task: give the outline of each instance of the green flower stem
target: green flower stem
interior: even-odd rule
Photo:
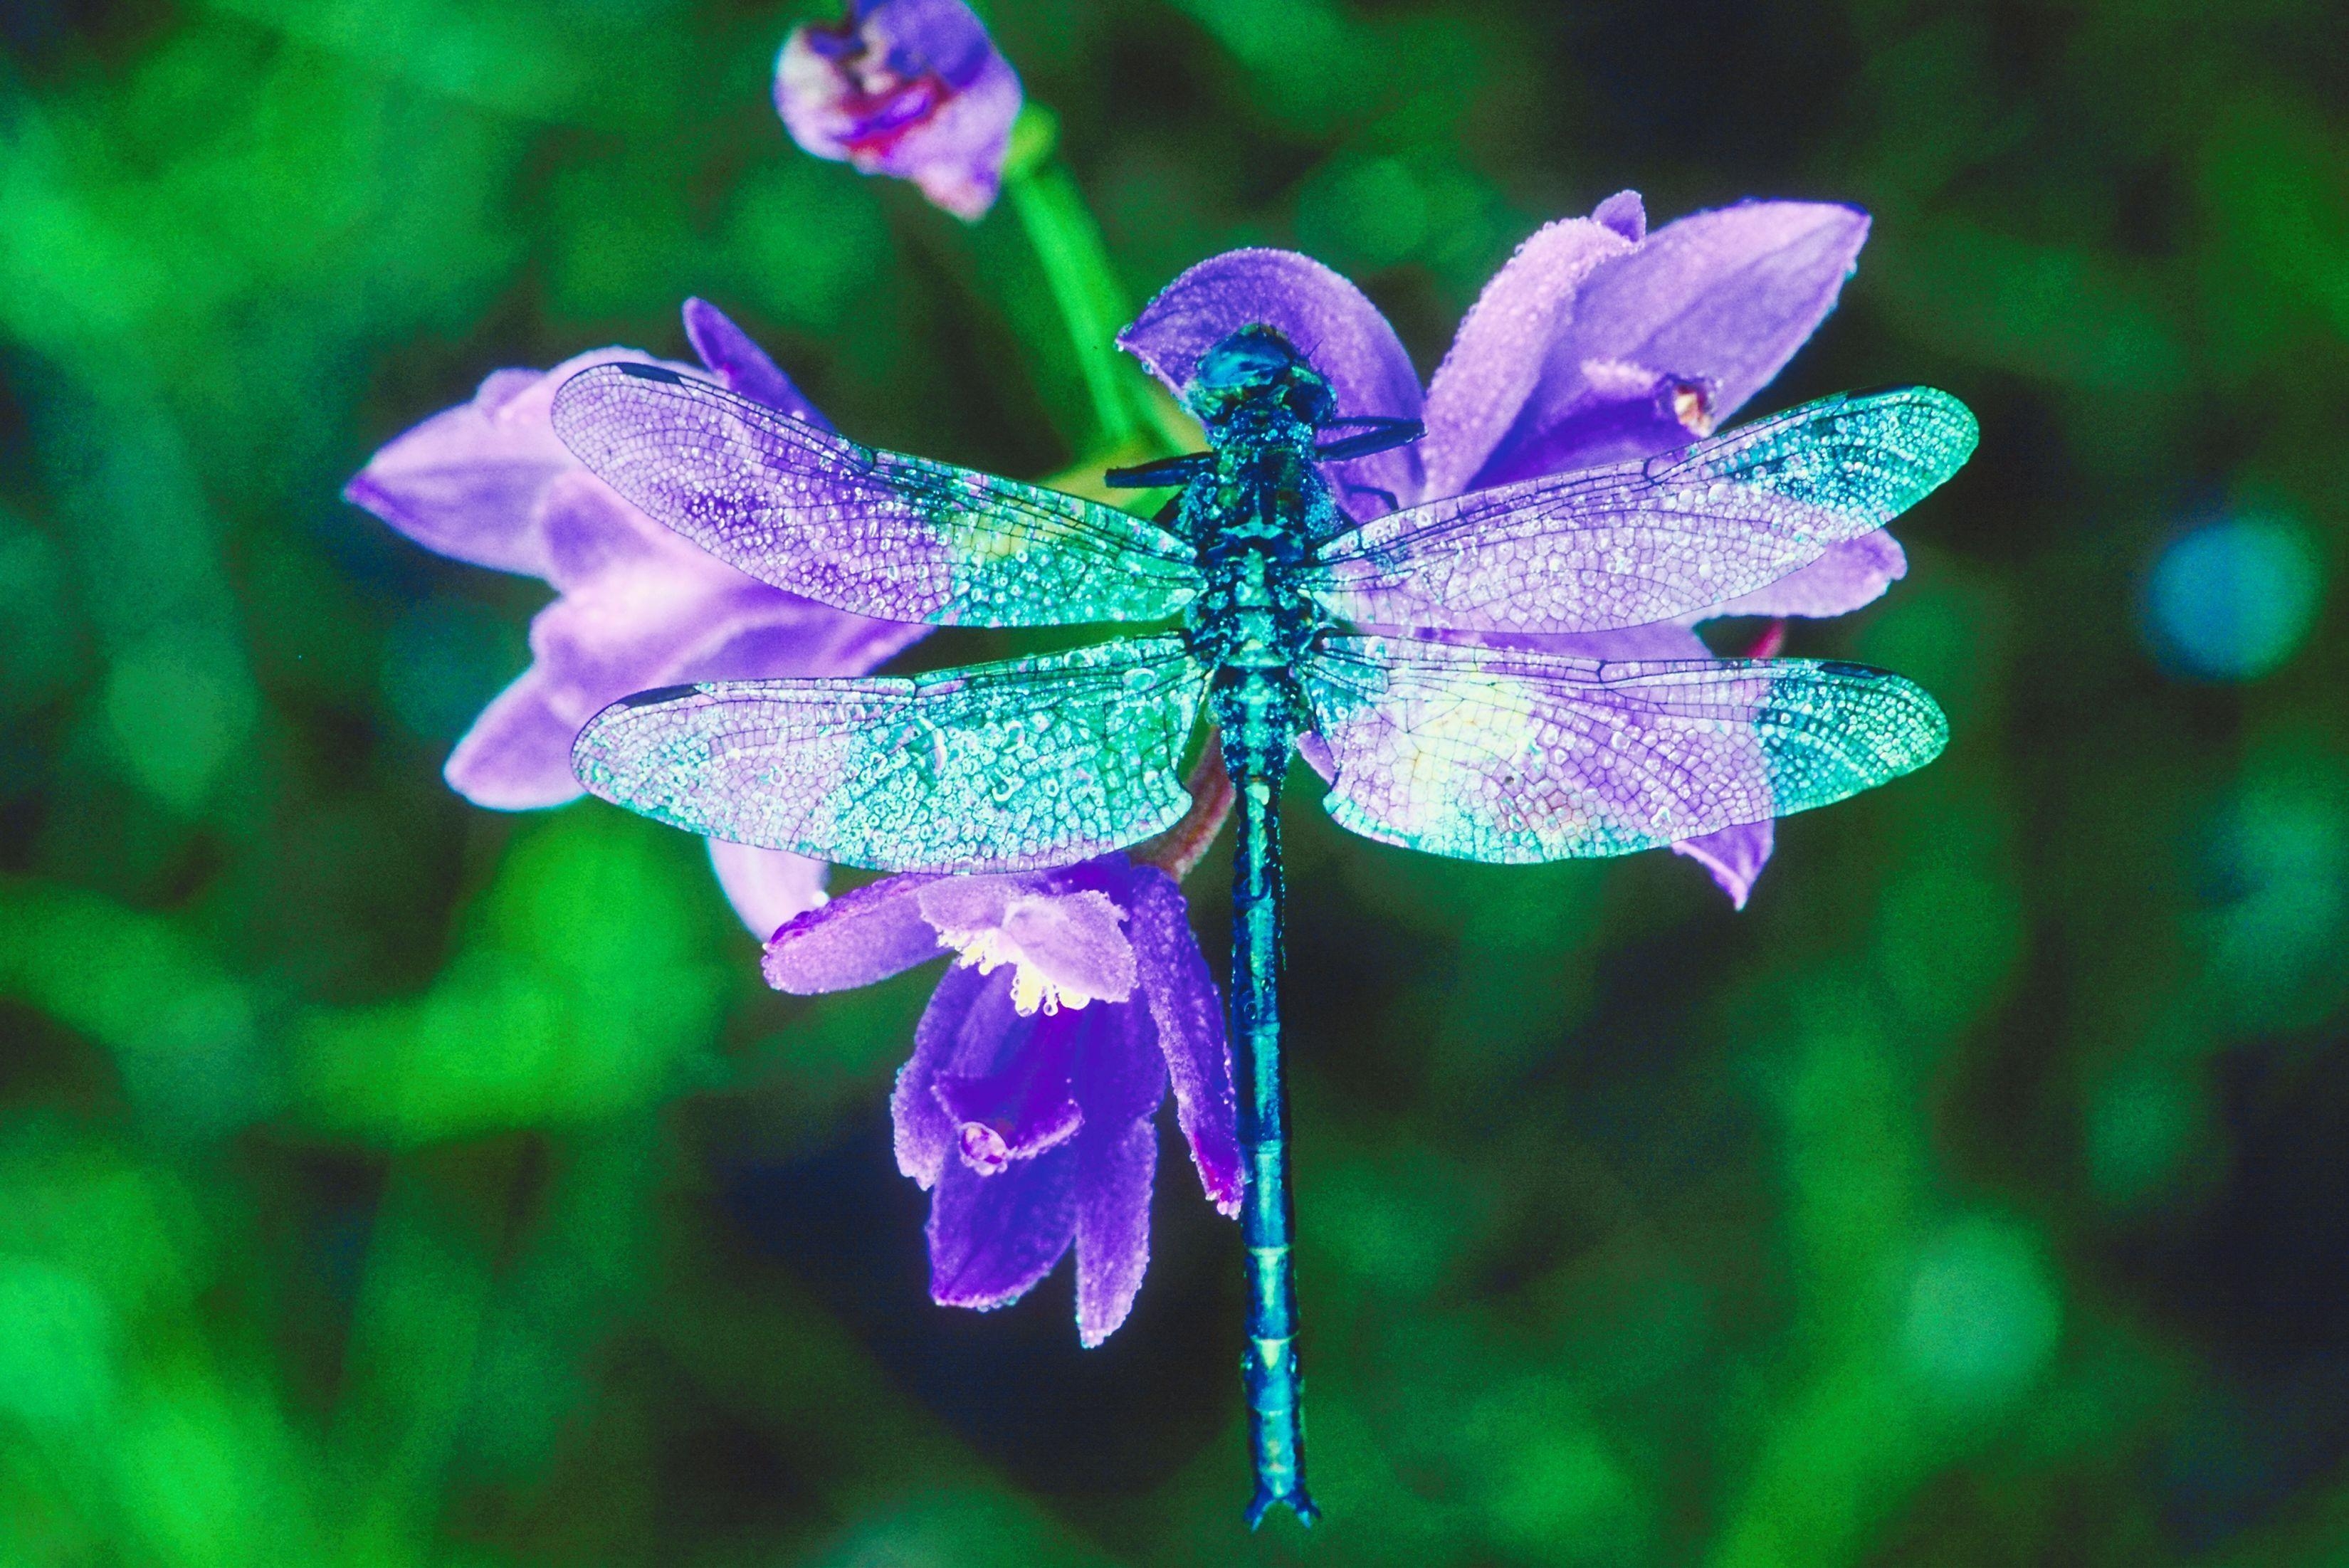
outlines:
[[[1175,452],[1197,444],[1180,414],[1148,384],[1142,371],[1115,346],[1115,335],[1130,316],[1130,304],[1107,253],[1101,230],[1073,179],[1054,158],[1058,122],[1050,110],[1030,103],[1015,125],[1005,172],[1004,189],[1033,249],[1066,329],[1089,395],[1104,449],[1120,451],[1145,445]]]

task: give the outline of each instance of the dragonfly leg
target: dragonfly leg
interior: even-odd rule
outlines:
[[[1237,782],[1240,799],[1234,885],[1234,956],[1229,1011],[1241,1081],[1239,1133],[1248,1174],[1241,1222],[1247,1253],[1247,1320],[1243,1370],[1257,1487],[1246,1516],[1252,1529],[1275,1504],[1286,1504],[1308,1526],[1319,1515],[1305,1484],[1301,1379],[1297,1351],[1298,1314],[1292,1256],[1293,1212],[1288,1186],[1288,1119],[1280,1051],[1278,1000],[1282,907],[1278,813],[1280,775],[1277,768],[1244,767]]]
[[[1107,469],[1103,476],[1103,485],[1112,489],[1148,489],[1182,486],[1213,469],[1213,453],[1192,453],[1156,460],[1140,465]]]
[[[1323,428],[1361,427],[1361,433],[1321,442],[1316,449],[1316,459],[1322,461],[1350,460],[1417,441],[1424,434],[1422,423],[1415,419],[1379,417],[1359,417],[1330,421]]]

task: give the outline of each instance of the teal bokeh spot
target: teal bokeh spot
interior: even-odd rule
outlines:
[[[1924,1244],[1915,1264],[1902,1329],[1902,1351],[1912,1374],[1944,1398],[1965,1407],[2002,1405],[2029,1386],[2055,1347],[2062,1327],[2062,1300],[2030,1238],[2019,1229],[1982,1215],[1955,1221]]]
[[[2243,518],[2205,525],[2171,541],[2154,565],[2145,601],[2145,631],[2156,657],[2176,674],[2209,680],[2236,681],[2259,678],[2277,669],[2295,653],[2312,627],[2322,596],[2322,564],[2302,531],[2290,523],[2269,518]]]

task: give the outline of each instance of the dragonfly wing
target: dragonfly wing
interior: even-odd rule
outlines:
[[[1654,459],[1515,483],[1422,505],[1376,520],[1324,543],[1302,580],[1331,614],[1368,625],[1551,632],[1591,631],[1649,624],[1727,602],[1780,578],[1818,558],[1832,544],[1876,531],[1948,479],[1973,450],[1977,427],[1961,403],[1929,387],[1836,396]]]
[[[1923,765],[1943,748],[1947,723],[1930,696],[1901,677],[1852,665],[1793,660],[1609,662],[1423,641],[1332,635],[1310,655],[1304,677],[1318,727],[1336,759],[1336,779],[1325,803],[1340,825],[1371,839],[1456,858],[1508,864],[1631,852],[1834,802]]]
[[[754,578],[832,605],[877,618],[945,624],[1009,626],[1159,619],[1177,613],[1201,585],[1193,549],[1173,532],[1092,500],[925,459],[869,449],[708,384],[653,366],[599,366],[572,377],[557,393],[552,412],[558,435],[591,469],[648,514]]]
[[[1191,804],[1179,770],[1207,676],[1173,634],[1106,643],[1055,655],[901,677],[721,682],[643,693],[604,709],[578,736],[574,769],[595,795],[698,834],[882,870],[1012,870],[1061,864],[1136,841],[1173,825]]]

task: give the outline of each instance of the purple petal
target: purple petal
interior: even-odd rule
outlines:
[[[536,500],[532,529],[543,546],[543,578],[562,592],[583,589],[608,573],[675,573],[677,562],[676,539],[581,466],[549,477]]]
[[[993,62],[1001,58],[976,14],[959,0],[856,0],[854,9],[866,47],[885,56],[889,73],[904,79],[932,73],[952,87],[965,89],[982,80]]]
[[[1065,1145],[986,1176],[957,1161],[947,1161],[935,1187],[927,1231],[932,1270],[932,1296],[939,1305],[987,1310],[1010,1304],[1044,1277],[1067,1250],[1077,1228],[1077,1152]]]
[[[1615,231],[1624,239],[1635,244],[1640,242],[1646,235],[1647,221],[1642,199],[1637,191],[1625,190],[1601,201],[1590,215],[1591,221]]]
[[[1771,855],[1774,842],[1774,821],[1767,820],[1729,828],[1699,838],[1674,842],[1672,852],[1695,860],[1705,867],[1739,911],[1744,908],[1754,883]]]
[[[859,987],[883,980],[944,954],[935,928],[923,917],[917,894],[923,886],[938,879],[929,873],[909,873],[888,877],[849,891],[796,916],[772,934],[762,962],[762,973],[771,987],[802,995]],[[942,983],[938,995],[944,998],[947,986]]]
[[[546,373],[502,370],[485,379],[473,400],[432,416],[385,445],[346,488],[345,495],[419,544],[443,555],[504,571],[547,577],[551,564],[539,526],[538,500],[550,480],[580,466],[554,433],[548,413],[555,387],[578,370],[609,362],[667,365],[637,350],[609,348],[578,356]],[[692,374],[688,366],[667,367]]]
[[[1300,735],[1297,743],[1299,754],[1325,782],[1334,782],[1336,772],[1336,760],[1325,738],[1313,730]]]
[[[1089,890],[1017,901],[1006,913],[1004,934],[1064,990],[1079,989],[1090,997],[1114,1003],[1130,998],[1135,981],[1135,965],[1131,944],[1121,930],[1123,913],[1106,894]]]
[[[526,735],[512,737],[516,754],[502,759],[506,770],[547,779],[558,766],[567,771],[572,740],[593,715],[630,693],[684,681],[847,673],[864,669],[906,641],[906,629],[848,615],[754,583],[665,531],[650,552],[570,583],[563,596],[543,609],[531,624],[533,686],[548,717]],[[554,492],[601,485],[582,473],[556,482]],[[524,740],[537,749],[528,758],[518,755]],[[604,558],[608,566],[621,559],[616,551]]]
[[[456,745],[443,769],[449,786],[477,806],[502,810],[527,810],[563,805],[585,793],[570,769],[570,748],[582,720],[559,707],[559,694],[542,670],[533,665],[492,700]]]
[[[1086,1120],[1072,1085],[1072,1068],[1095,1022],[1087,1012],[1065,1012],[1007,1026],[996,1042],[975,1041],[972,1023],[967,1022],[957,1040],[955,1057],[991,1054],[996,1070],[977,1072],[938,1071],[932,1084],[933,1098],[955,1123],[962,1162],[983,1174],[998,1173],[1014,1161],[1032,1158],[1069,1140]],[[981,1016],[978,1004],[974,1005],[973,1018]]]
[[[1883,593],[1890,583],[1904,576],[1908,566],[1902,549],[1887,531],[1879,531],[1832,545],[1823,556],[1776,582],[1703,613],[1698,619],[1731,615],[1754,615],[1824,617],[1844,614],[1870,603]]]
[[[1071,1060],[1076,1096],[1090,1121],[1106,1129],[1154,1115],[1167,1095],[1168,1075],[1150,1009],[1140,1004],[1094,1004],[1076,1015],[1084,1024],[1074,1038],[1076,1049]]]
[[[934,1186],[952,1161],[959,1138],[955,1119],[938,1101],[934,1089],[940,1075],[957,1068],[968,1035],[975,1029],[982,1039],[1009,1027],[1009,987],[1000,977],[983,977],[974,969],[957,966],[947,970],[916,1026],[914,1052],[896,1077],[891,1101],[895,1156],[900,1171],[926,1189]]]
[[[1237,1145],[1232,1069],[1219,997],[1189,923],[1182,894],[1173,879],[1153,868],[1142,868],[1129,908],[1128,932],[1135,949],[1141,987],[1148,1002],[1157,1040],[1176,1099],[1178,1119],[1207,1197],[1226,1214],[1237,1214],[1242,1199],[1243,1170]]]
[[[716,586],[692,574],[647,567],[607,574],[573,588],[533,617],[529,641],[535,664],[545,674],[557,708],[573,720],[574,732],[605,706],[634,692],[676,682],[711,646],[722,646],[769,614],[792,607],[747,581]]]
[[[707,841],[714,872],[735,912],[753,935],[766,942],[789,920],[823,905],[825,863],[792,853],[713,840]]]
[[[918,902],[923,917],[942,934],[950,932],[970,933],[999,927],[1013,898],[1040,892],[1049,884],[1042,874],[1024,873],[931,876],[924,882]]]
[[[928,633],[928,626],[861,617],[779,591],[761,589],[752,601],[753,614],[734,624],[719,640],[704,639],[705,646],[682,662],[675,675],[654,684],[799,676],[860,675],[869,672]]]
[[[1632,249],[1630,238],[1595,216],[1551,222],[1528,238],[1486,284],[1463,322],[1428,390],[1423,449],[1429,496],[1464,494],[1512,427],[1542,375],[1547,347],[1569,331],[1578,291],[1593,268]]]
[[[1151,1122],[1144,1120],[1127,1124],[1113,1134],[1090,1134],[1081,1139],[1074,1152],[1077,1168],[1075,1233],[1077,1317],[1081,1345],[1097,1347],[1125,1321],[1148,1264],[1150,1202],[1154,1176],[1157,1135]]]
[[[1830,310],[1867,235],[1868,220],[1855,209],[1818,203],[1756,202],[1688,216],[1583,275],[1551,341],[1520,350],[1541,354],[1538,379],[1514,422],[1465,488],[1480,488],[1513,478],[1562,471],[1670,449],[1724,420],[1777,372]]]
[[[1016,965],[1020,982],[1031,987],[1028,1006],[1034,1006],[1041,995],[1080,1008],[1094,1001],[1123,1002],[1132,995],[1136,977],[1132,946],[1120,928],[1124,913],[1110,895],[1097,888],[1070,887],[1076,867],[1048,874],[959,875],[928,884],[920,894],[923,915],[947,940],[991,965],[1009,961]]]
[[[1340,416],[1416,418],[1423,406],[1417,376],[1401,342],[1376,306],[1349,281],[1313,259],[1284,250],[1251,249],[1225,253],[1192,267],[1166,286],[1117,340],[1180,397],[1191,380],[1199,356],[1235,330],[1252,324],[1268,325],[1282,333],[1332,385]],[[1405,506],[1424,493],[1421,460],[1415,444],[1329,467],[1341,505],[1362,518],[1386,511],[1385,504],[1366,493],[1372,487],[1392,493]]]
[[[800,391],[761,346],[715,306],[697,297],[687,299],[681,312],[688,338],[704,365],[731,390],[831,432],[833,427]]]
[[[996,1075],[979,1079],[941,1073],[932,1087],[940,1107],[956,1124],[960,1160],[981,1175],[998,1174],[1018,1160],[1033,1158],[1067,1141],[1084,1124],[1081,1109],[1061,1081],[1056,1093],[1039,1088],[1039,1078],[1033,1074]]]
[[[1019,79],[971,11],[958,0],[886,0],[862,6],[843,24],[803,26],[791,32],[776,65],[775,106],[795,143],[816,157],[848,161],[861,171],[912,180],[933,203],[968,221],[980,217],[996,200],[1011,128],[1023,101]]]

